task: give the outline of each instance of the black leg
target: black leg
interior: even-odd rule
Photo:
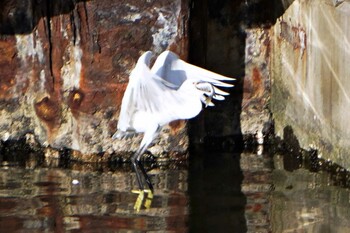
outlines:
[[[139,160],[138,159],[137,163],[141,171],[148,186],[151,191],[153,192],[153,186],[147,173],[144,168],[143,163]]]
[[[153,186],[147,173],[145,169],[141,160],[140,159],[139,152],[136,152],[132,158],[131,159],[132,165],[136,174],[136,176],[139,187],[140,190],[144,190],[144,185],[143,181],[139,172],[139,168],[141,170],[143,177],[146,182],[149,189],[153,192]]]
[[[134,171],[135,171],[138,184],[140,190],[143,190],[144,189],[143,182],[142,182],[140,174],[137,165],[138,167],[138,162],[136,160],[136,156],[134,155],[131,159],[132,164]]]
[[[140,148],[134,155],[131,159],[133,168],[134,168],[136,175],[137,181],[139,186],[139,190],[131,191],[136,194],[137,192],[138,196],[135,202],[134,207],[135,210],[140,211],[142,205],[144,205],[146,209],[149,209],[151,205],[153,197],[153,187],[147,174],[141,161],[140,160],[141,155],[143,154],[144,150],[143,148]],[[144,184],[142,178],[140,174],[139,169],[141,170],[143,177],[145,180],[150,190],[144,189]]]
[[[134,193],[138,193],[138,196],[134,206],[135,211],[136,209],[138,212],[143,204],[148,210],[150,207],[152,202],[153,196],[153,187],[141,160],[141,157],[146,150],[147,148],[154,138],[160,132],[161,128],[159,125],[152,130],[146,131],[140,145],[140,147],[137,151],[132,157],[131,159],[133,167],[135,171],[139,187],[139,190],[131,191]],[[147,184],[149,189],[144,189],[143,181],[144,182],[141,178],[139,171],[139,169],[141,170],[143,177]],[[147,197],[146,196],[146,201],[145,198],[145,192]]]

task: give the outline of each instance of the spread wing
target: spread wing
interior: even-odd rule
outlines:
[[[131,73],[128,86],[123,97],[121,109],[118,124],[118,130],[125,132],[144,132],[148,127],[154,127],[155,124],[161,126],[174,120],[181,119],[188,119],[198,115],[202,108],[202,105],[198,93],[191,82],[187,82],[176,90],[167,86],[162,78],[151,72],[151,71],[145,62],[139,60],[139,61],[135,68]],[[119,137],[117,134],[113,137]]]
[[[179,88],[185,80],[189,79],[198,82],[206,82],[210,83],[215,86],[224,87],[231,87],[234,85],[223,82],[226,81],[232,81],[236,79],[220,75],[210,71],[188,63],[182,60],[174,53],[170,51],[166,51],[159,55],[156,61],[151,70],[155,74],[164,79],[167,83],[171,83],[170,87]]]
[[[211,97],[218,100],[223,100],[228,93],[221,90],[216,87],[230,87],[234,86],[225,82],[235,80],[232,78],[226,77],[182,61],[177,55],[169,51],[165,51],[159,56],[151,70],[149,67],[151,53],[147,52],[140,57],[135,67],[130,76],[129,83],[123,97],[120,115],[118,122],[118,131],[112,138],[119,138],[125,136],[134,135],[135,133],[144,132],[150,127],[158,127],[178,119],[189,119],[198,115],[202,108],[203,95],[206,90],[199,89],[198,83],[203,82],[213,84],[213,92]],[[206,88],[205,84],[200,87]]]

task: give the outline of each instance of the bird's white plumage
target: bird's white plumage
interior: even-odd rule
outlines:
[[[188,63],[182,60],[175,54],[169,51],[166,51],[159,55],[152,68],[151,71],[155,74],[177,87],[177,88],[181,86],[184,81],[189,79],[195,81],[199,82],[200,81],[204,82],[208,82],[214,85],[224,87],[232,87],[232,85],[220,81],[230,81],[234,80],[234,79],[220,75],[202,68],[196,66]]]
[[[229,94],[214,86],[227,87],[233,86],[221,81],[232,81],[233,79],[212,72],[190,64],[183,61],[175,54],[169,51],[166,51],[159,55],[152,68],[149,67],[152,53],[148,51],[141,56],[132,72],[131,71],[129,82],[123,98],[118,124],[118,132],[112,137],[117,138],[123,137],[123,132],[136,133],[146,132],[148,130],[153,131],[157,128],[175,120],[182,119],[189,119],[198,115],[202,108],[201,97],[205,94],[195,86],[200,82],[204,82],[213,85],[215,91],[213,98],[219,100],[224,100],[223,95]]]
[[[197,115],[201,109],[201,103],[199,97],[200,94],[189,81],[184,83],[176,90],[168,87],[162,82],[162,78],[153,73],[148,66],[149,52],[141,56],[135,68],[131,73],[129,82],[123,98],[120,115],[118,123],[118,130],[122,131],[133,130],[138,133],[143,132],[151,128],[156,128],[177,119],[188,119]]]
[[[152,190],[152,185],[143,167],[140,163],[140,157],[159,132],[162,126],[175,120],[182,119],[189,119],[198,115],[202,109],[203,104],[206,106],[214,106],[211,99],[223,100],[228,93],[219,89],[218,87],[232,87],[233,85],[225,82],[235,80],[232,78],[226,77],[190,64],[182,60],[175,54],[169,51],[166,51],[159,55],[151,69],[150,62],[152,54],[149,50],[139,58],[135,67],[132,71],[129,78],[129,82],[123,97],[118,123],[118,129],[112,138],[128,138],[138,133],[144,133],[139,149],[132,158],[132,163],[136,172],[138,182],[141,190],[143,189],[143,184],[137,169],[138,165],[143,174],[150,189]]]

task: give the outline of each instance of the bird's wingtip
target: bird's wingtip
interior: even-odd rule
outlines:
[[[222,79],[219,80],[222,81],[234,81],[238,79],[234,78],[225,76],[224,75]]]
[[[226,82],[218,81],[220,82],[216,81],[218,82],[213,82],[213,85],[221,87],[232,87],[235,85],[227,83]]]

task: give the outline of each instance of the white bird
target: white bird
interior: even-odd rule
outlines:
[[[144,135],[139,148],[131,159],[134,168],[136,172],[138,183],[140,190],[144,190],[143,183],[136,167],[139,166],[143,174],[147,184],[151,192],[154,191],[152,185],[140,161],[141,156],[159,133],[163,126],[175,120],[192,118],[198,115],[202,109],[202,106],[215,106],[211,101],[213,98],[217,100],[225,100],[224,96],[229,94],[216,87],[232,87],[232,84],[228,84],[222,81],[232,81],[236,79],[223,76],[190,64],[182,60],[173,52],[167,51],[160,54],[151,69],[150,64],[152,56],[151,52],[147,51],[139,58],[135,67],[132,71],[129,78],[129,82],[123,97],[118,123],[117,131],[111,138],[118,139],[130,138],[139,133],[144,133]]]

